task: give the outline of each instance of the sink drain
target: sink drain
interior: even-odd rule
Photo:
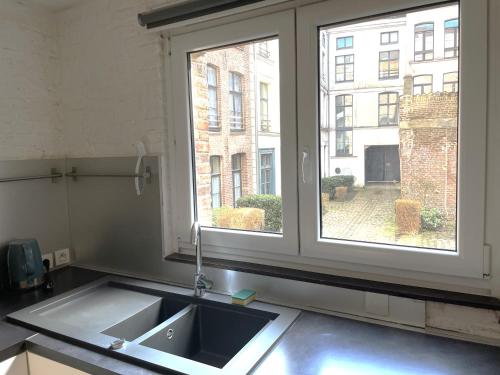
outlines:
[[[170,328],[171,329],[168,329],[166,334],[167,338],[167,339],[171,340],[173,338],[174,334],[174,330]]]

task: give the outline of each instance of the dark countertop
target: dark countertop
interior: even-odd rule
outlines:
[[[254,375],[309,374],[367,374],[371,375],[428,374],[452,375],[463,374],[500,374],[500,348],[439,337],[415,332],[310,312],[304,312],[254,371]],[[0,321],[0,357],[6,353],[4,347],[17,347],[21,350],[21,346],[25,341],[29,349],[50,358],[93,374],[156,374],[154,372],[42,334],[28,338],[34,332]],[[6,298],[0,293],[0,313],[6,314],[94,280],[105,274],[70,267],[54,274],[55,284],[60,284],[52,294],[44,295],[37,292],[27,292],[17,298],[11,295]]]

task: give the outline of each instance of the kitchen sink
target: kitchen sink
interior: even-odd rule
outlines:
[[[109,276],[85,286],[8,315],[8,319],[57,337],[90,347],[115,357],[137,363],[153,369],[172,370],[178,373],[193,374],[244,374],[249,372],[276,342],[299,315],[298,310],[255,301],[247,306],[231,305],[229,296],[209,292],[202,298],[194,297],[191,289],[121,277]]]

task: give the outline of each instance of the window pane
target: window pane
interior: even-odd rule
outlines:
[[[195,168],[194,174],[197,218],[203,226],[239,230],[260,231],[282,233],[280,154],[279,40],[274,38],[190,53],[190,71],[192,114],[192,131]],[[263,132],[261,126],[272,122],[272,127]],[[217,129],[213,129],[213,124],[217,124]],[[261,118],[262,124],[255,120]]]
[[[319,167],[321,194],[321,238],[334,239],[456,251],[456,196],[458,137],[458,59],[434,60],[434,25],[441,25],[440,33],[445,20],[458,19],[458,5],[448,4],[435,8],[421,9],[359,22],[321,28],[320,32],[330,39],[325,46],[334,45],[326,54],[332,66],[324,74],[335,74],[335,79],[329,77],[321,92],[328,93],[329,99],[320,101],[320,117],[328,122],[321,127],[321,147]],[[356,53],[348,55],[335,49],[336,36],[347,31],[356,39]],[[347,74],[354,66],[348,67],[355,59],[358,75],[352,75],[352,82],[346,81]],[[408,44],[389,49],[382,45],[399,42]],[[444,48],[443,33],[436,40],[436,47]],[[373,35],[380,35],[380,44],[373,45]],[[398,31],[384,31],[398,23]],[[443,74],[443,67],[450,68],[449,73]],[[389,83],[379,80],[393,78]],[[379,69],[379,76],[371,74]],[[442,91],[450,92],[444,96]]]

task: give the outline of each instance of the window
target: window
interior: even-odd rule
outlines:
[[[362,18],[350,0],[327,0],[296,8],[295,1],[284,4],[291,9],[270,14],[253,13],[246,19],[233,22],[233,16],[201,25],[194,31],[174,32],[170,42],[172,83],[168,88],[172,120],[168,122],[175,136],[174,162],[176,187],[173,192],[175,226],[174,251],[191,253],[189,230],[193,220],[201,221],[205,248],[212,254],[277,262],[287,259],[290,263],[345,267],[356,272],[373,272],[385,275],[410,274],[423,281],[427,273],[455,276],[481,278],[483,273],[484,209],[484,147],[486,135],[486,45],[477,41],[486,39],[487,27],[481,22],[487,14],[484,2],[461,1],[461,38],[459,58],[418,64],[411,52],[416,22],[437,24],[437,46],[444,48],[443,20],[459,18],[458,3],[416,0],[407,11],[403,3],[390,0],[364,3]],[[369,51],[380,51],[378,35],[393,28],[400,30],[405,45],[386,48],[399,51],[399,77],[410,77],[382,83],[377,75],[378,61]],[[260,193],[268,191],[269,160],[259,152],[274,148],[275,201],[282,209],[278,225],[271,229],[265,220],[269,212],[253,205]],[[207,61],[217,66],[220,131],[217,135],[207,130],[208,117],[207,104],[207,91],[203,76]],[[241,96],[244,132],[230,132],[229,71],[241,74]],[[337,50],[336,39],[322,47],[321,32],[331,36],[354,35],[357,39],[357,74],[355,84],[344,84],[347,72],[353,80],[354,57]],[[210,185],[210,158],[213,154],[221,157],[222,208],[211,208]],[[271,55],[280,58],[267,74],[257,74],[252,52],[262,40],[269,40]],[[268,97],[274,133],[260,132],[260,84],[263,80],[269,84]],[[460,77],[460,92],[455,95],[442,94],[445,72],[456,72]],[[322,52],[333,60],[322,66]],[[241,205],[233,208],[233,201],[239,196]],[[327,75],[328,86],[322,84],[321,75]],[[267,66],[269,61],[257,58],[256,62]],[[395,117],[399,126],[378,126],[394,122]],[[249,225],[247,213],[251,213],[255,220]],[[280,142],[270,145],[274,136]]]
[[[275,195],[274,158],[274,149],[259,149],[260,165],[259,164],[260,171],[260,185],[259,190],[260,194]]]
[[[339,95],[335,97],[336,117],[336,127],[338,128],[353,127],[353,108],[352,95]]]
[[[399,94],[396,92],[385,92],[379,94],[379,126],[387,126],[398,125],[398,102]]]
[[[258,196],[262,187],[266,187],[266,194],[288,196],[291,192],[282,193],[281,185],[282,176],[273,170],[281,171],[281,125],[294,134],[294,130],[281,124],[280,71],[280,47],[278,38],[266,39],[267,45],[273,59],[264,61],[254,58],[252,51],[257,51],[260,40],[234,45],[223,46],[189,53],[189,75],[191,84],[188,88],[191,106],[191,145],[194,159],[193,186],[197,219],[204,228],[232,230],[231,233],[212,232],[205,237],[209,244],[211,236],[233,237],[258,236],[241,234],[243,231],[280,233],[281,241],[277,246],[294,245],[283,240],[280,212],[275,213],[271,224],[265,222],[262,209],[262,198],[250,199],[238,205],[238,200],[247,195]],[[226,80],[228,86],[219,85],[217,93],[219,103],[229,103],[218,107],[219,131],[214,132],[206,126],[211,114],[204,105],[210,102],[211,90],[197,83],[206,78],[212,87],[217,82],[205,76],[202,68],[210,61],[207,72],[213,78],[216,65],[217,76]],[[266,171],[269,166],[260,163],[268,162],[269,155],[261,155],[260,150],[272,150],[273,169],[271,175]],[[288,110],[293,110],[293,96],[284,99]],[[270,109],[276,122],[270,132]],[[248,108],[248,122],[243,120],[242,111]],[[287,112],[283,117],[294,124],[293,116]],[[266,241],[257,238],[249,242],[253,245]],[[284,84],[288,91],[292,93],[294,89]],[[294,142],[286,133],[287,142]],[[282,179],[290,183],[288,177]],[[275,106],[269,109],[271,102]],[[261,175],[260,166],[264,167]],[[285,204],[283,210],[289,209]],[[243,129],[246,131],[233,131]]]
[[[352,48],[353,46],[353,36],[347,36],[345,37],[340,37],[336,39],[336,43],[337,49],[345,49]]]
[[[234,72],[229,72],[229,93],[230,115],[230,125],[231,129],[235,129],[239,130],[243,129],[242,112],[242,89],[241,74]]]
[[[218,113],[218,106],[217,83],[217,70],[215,66],[211,65],[207,65],[207,75],[208,97],[208,119],[209,129],[219,130]]]
[[[393,31],[389,32],[382,32],[380,35],[380,45],[397,44],[398,42],[399,36],[399,32],[397,31]]]
[[[443,76],[443,92],[458,92],[458,72],[452,72],[448,73],[444,73]]]
[[[269,108],[269,101],[268,90],[269,88],[267,83],[261,82],[260,85],[260,130],[266,132],[270,131]]]
[[[236,207],[238,199],[242,196],[242,175],[241,171],[242,165],[242,154],[236,154],[231,157],[232,165],[232,181],[233,203],[233,207]]]
[[[422,75],[418,76],[413,77],[413,95],[417,95],[428,94],[432,92],[433,84],[433,76],[431,75]]]
[[[210,156],[211,183],[211,208],[219,208],[222,206],[221,195],[221,156]]]
[[[445,37],[444,44],[444,58],[451,58],[458,57],[459,53],[459,23],[458,18],[454,18],[456,19],[451,19],[444,22],[444,28],[445,32],[444,39]]]
[[[433,49],[434,50],[434,22],[427,22],[415,25],[414,46],[414,61],[425,61],[432,60],[434,57]]]
[[[336,69],[335,82],[344,82],[353,81],[354,75],[354,55],[352,54],[349,55],[336,56]]]
[[[270,57],[270,53],[269,46],[267,41],[265,41],[258,44],[258,53],[261,57],[268,58]]]
[[[336,119],[336,156],[352,156],[352,141],[353,133],[352,135],[353,117],[353,108],[352,95],[339,95],[335,97]]]
[[[399,50],[394,50],[392,51],[383,51],[379,53],[379,79],[394,79],[399,77]]]

